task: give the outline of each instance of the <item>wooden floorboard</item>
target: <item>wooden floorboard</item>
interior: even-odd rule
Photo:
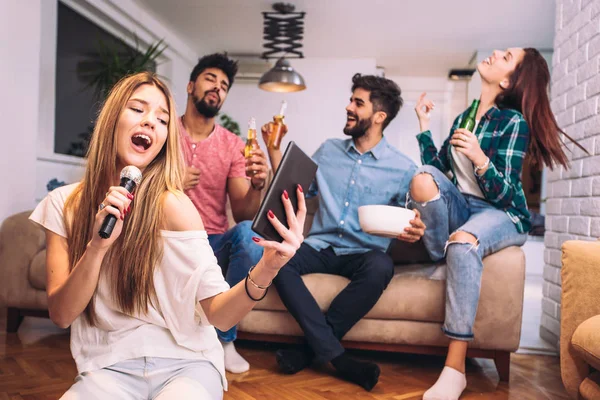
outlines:
[[[292,376],[280,374],[277,370],[274,354],[275,350],[284,345],[238,342],[239,352],[251,363],[251,371],[241,375],[228,374],[230,389],[225,395],[225,400],[329,400],[348,399],[417,400],[434,383],[443,366],[443,358],[435,356],[383,353],[368,351],[351,351],[355,357],[377,362],[381,368],[381,375],[378,385],[369,393],[359,387],[336,378],[331,368],[309,369]],[[75,366],[70,354],[68,333],[52,326],[49,320],[27,317],[17,333],[0,333],[0,400],[46,400],[59,398],[72,383],[76,373]],[[561,382],[558,357],[512,354],[510,383],[500,383],[493,361],[481,359],[469,359],[467,366],[468,386],[461,399],[517,399],[521,400],[568,399]]]

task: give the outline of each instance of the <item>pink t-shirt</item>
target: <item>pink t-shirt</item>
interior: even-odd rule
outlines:
[[[194,188],[185,191],[201,215],[207,234],[223,234],[229,227],[226,213],[227,193],[227,182],[228,178],[246,177],[245,160],[241,152],[245,144],[242,139],[216,123],[214,130],[205,140],[198,142],[193,142],[186,130],[180,117],[179,122],[182,145],[186,166],[193,166],[200,169],[199,183]]]

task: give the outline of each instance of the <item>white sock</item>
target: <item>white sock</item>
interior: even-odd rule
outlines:
[[[445,366],[436,383],[428,390],[423,394],[423,400],[458,400],[460,396],[466,387],[466,378],[464,374],[450,367]]]
[[[222,343],[224,351],[225,369],[232,373],[242,373],[248,371],[250,367],[249,364],[236,350],[233,342],[228,342],[226,343]]]

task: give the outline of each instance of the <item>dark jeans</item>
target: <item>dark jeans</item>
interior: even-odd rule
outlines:
[[[393,276],[393,263],[391,257],[383,252],[374,250],[367,253],[337,256],[331,247],[318,251],[303,243],[293,258],[280,271],[274,281],[281,300],[302,328],[304,332],[307,343],[315,354],[315,362],[323,364],[345,352],[339,341],[375,304]],[[317,303],[303,282],[301,276],[309,273],[324,273],[344,276],[352,281],[332,302],[327,312],[322,313]]]

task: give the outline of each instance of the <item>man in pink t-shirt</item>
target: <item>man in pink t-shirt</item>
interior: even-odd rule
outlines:
[[[215,118],[225,100],[237,72],[237,63],[222,54],[217,53],[202,57],[192,71],[187,88],[188,97],[185,113],[179,121],[181,140],[186,166],[184,189],[200,213],[211,245],[228,283],[232,287],[244,280],[251,266],[257,264],[262,255],[262,248],[252,241],[251,221],[260,207],[261,193],[267,179],[268,167],[264,153],[259,149],[255,150],[251,158],[245,159],[242,153],[245,143],[237,136],[215,122]],[[246,372],[250,365],[237,353],[233,344],[237,331],[234,327],[227,332],[216,330],[225,350],[225,368],[234,373]],[[226,212],[227,196],[231,204],[232,213],[237,225],[230,230]]]

